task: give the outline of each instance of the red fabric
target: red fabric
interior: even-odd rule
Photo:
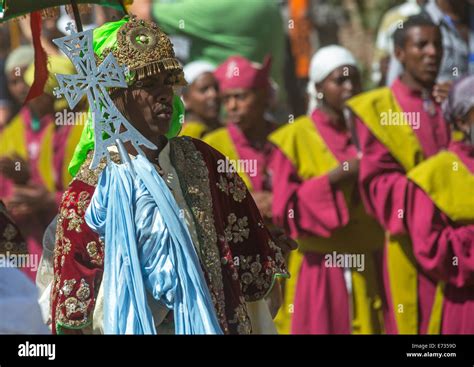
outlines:
[[[230,195],[223,195],[222,191],[212,182],[219,182],[222,174],[218,173],[217,161],[224,159],[223,155],[200,140],[193,139],[196,148],[200,151],[209,170],[209,177],[213,207],[214,223],[219,240],[220,257],[227,259],[227,264],[222,266],[227,318],[229,320],[235,317],[234,311],[241,303],[242,297],[247,301],[255,301],[262,298],[262,292],[253,283],[243,292],[242,287],[242,275],[248,271],[240,266],[235,266],[232,259],[244,257],[259,257],[262,267],[260,272],[272,274],[278,269],[284,269],[283,260],[268,245],[272,238],[269,232],[263,225],[263,221],[256,205],[247,189],[246,197],[239,203],[235,202]],[[225,229],[229,217],[233,212],[237,218],[248,217],[249,239],[239,243],[234,243],[225,239]],[[233,178],[245,187],[238,174],[234,173]],[[230,333],[238,332],[229,324]],[[237,271],[238,276],[235,280],[233,274]]]
[[[331,232],[346,225],[349,221],[349,211],[342,190],[335,190],[331,187],[327,174],[305,180],[300,179],[296,168],[280,149],[275,149],[271,164],[271,171],[276,173],[273,182],[273,192],[274,198],[272,206],[273,218],[276,225],[284,228],[295,238],[307,235],[330,237]],[[356,156],[356,151],[351,145],[345,132],[336,130],[330,121],[328,116],[322,112],[317,110],[312,117],[315,123],[329,148],[338,160],[342,162]],[[288,213],[293,210],[294,218],[289,218]]]
[[[231,56],[215,70],[214,74],[219,83],[220,90],[223,91],[230,89],[240,89],[267,88],[270,86],[269,79],[271,64],[271,59],[267,56],[262,66],[258,67],[247,59],[241,56]]]
[[[357,116],[356,123],[358,136],[364,156],[360,164],[359,180],[361,188],[361,196],[368,213],[375,217],[384,228],[392,234],[407,234],[405,215],[400,216],[400,212],[406,214],[408,200],[407,195],[408,182],[405,170],[382,143],[374,136]],[[419,128],[413,130],[419,140],[425,158],[429,157],[442,149],[446,149],[449,143],[449,127],[444,121],[440,107],[436,105],[436,114],[431,116],[424,110],[422,97],[419,92],[412,90],[397,79],[393,84],[391,88],[402,110],[406,112],[418,112],[420,117]],[[435,283],[422,273],[418,271],[419,329],[420,333],[426,333],[435,290]],[[388,334],[397,333],[391,298],[386,259],[383,260],[383,270],[385,297],[389,306],[385,309],[385,329]]]
[[[270,246],[271,236],[266,228],[255,204],[245,185],[236,173],[219,173],[217,162],[224,159],[223,155],[203,142],[192,138],[195,149],[191,154],[199,152],[207,169],[212,200],[212,211],[221,268],[224,299],[222,318],[217,312],[224,333],[236,334],[240,332],[242,311],[245,315],[245,301],[254,301],[262,298],[269,290],[275,273],[285,273],[284,262],[280,252]],[[94,191],[94,187],[75,179],[70,185],[64,196],[60,209],[61,214],[58,224],[64,234],[63,238],[58,234],[55,249],[55,260],[54,265],[55,277],[52,298],[53,331],[56,332],[56,324],[62,318],[62,323],[73,324],[79,328],[86,326],[90,321],[95,301],[97,288],[101,280],[103,271],[103,250],[99,244],[97,235],[88,227],[84,220],[84,215]],[[229,215],[239,218],[247,217],[249,236],[241,241],[234,242],[228,238]],[[65,306],[68,298],[78,298],[81,279],[89,286],[89,295],[82,303],[76,302],[80,306],[68,312]],[[244,190],[246,196],[239,202],[234,199],[232,193],[224,192],[219,184],[223,180],[231,181],[233,190]],[[92,262],[87,247],[90,242],[97,243],[99,264]],[[66,296],[63,292],[65,281],[76,281]],[[210,287],[214,302],[218,299],[218,294]],[[180,185],[185,185],[184,180],[180,176]],[[204,273],[209,285],[209,274]],[[70,246],[69,251],[64,250],[69,242]],[[186,162],[194,158],[185,156]],[[249,265],[257,261],[256,267]],[[191,139],[186,137],[176,139]],[[216,309],[221,309],[215,303]],[[248,279],[244,284],[243,278]]]
[[[254,176],[249,172],[247,173],[252,185],[252,191],[256,192],[263,191],[271,191],[271,179],[270,164],[274,148],[273,144],[267,141],[262,149],[256,149],[252,143],[245,135],[235,123],[229,123],[227,126],[229,133],[238,155],[239,159],[256,162],[256,173]],[[272,125],[270,132],[274,130],[275,126]]]
[[[413,244],[414,254],[418,263],[433,283],[440,281],[446,282],[443,308],[442,333],[449,334],[474,334],[474,258],[472,254],[474,247],[474,224],[464,224],[454,223],[434,205],[430,198],[421,188],[410,182],[408,187],[409,207],[407,213],[407,224]],[[474,147],[458,142],[453,142],[449,149],[457,154],[472,173],[474,173]]]
[[[330,237],[332,232],[347,225],[350,219],[348,206],[342,191],[331,186],[327,174],[303,180],[298,176],[297,169],[280,149],[275,149],[271,166],[273,172],[278,172],[273,181],[273,217],[276,224],[286,229],[295,238],[306,236]],[[324,254],[307,252],[304,257],[297,282],[292,321],[292,334],[351,334],[351,325],[348,294],[344,277],[344,269],[325,266]],[[338,161],[342,162],[355,157],[357,152],[351,142],[350,133],[337,129],[331,122],[329,116],[317,109],[312,115],[313,121],[328,147]],[[288,217],[289,210],[293,210],[293,218]]]
[[[368,212],[376,218],[381,224],[386,229],[392,234],[401,234],[406,233],[404,222],[400,217],[400,210],[404,210],[405,197],[407,181],[404,169],[383,144],[382,145],[357,116],[356,121],[357,132],[364,156],[360,164],[360,179],[362,190],[362,199]],[[402,110],[406,112],[418,112],[420,117],[419,128],[413,130],[419,140],[425,159],[436,153],[441,149],[445,149],[449,143],[449,127],[444,121],[440,107],[436,104],[436,116],[431,116],[423,109],[423,100],[419,92],[411,90],[398,79],[393,84],[391,88]]]
[[[42,17],[40,12],[38,11],[31,13],[30,20],[33,44],[35,52],[35,70],[34,81],[31,87],[24,103],[25,103],[43,94],[45,84],[48,78],[47,59],[46,53],[41,44]]]
[[[341,163],[353,159],[357,156],[357,149],[353,144],[350,132],[344,129],[334,125],[331,121],[329,116],[319,109],[315,109],[312,115],[312,119],[324,141],[327,146],[336,159]]]
[[[349,298],[344,277],[344,268],[325,266],[325,254],[313,252],[314,253],[305,253],[298,280],[294,302],[294,312],[292,320],[292,334],[351,334],[351,327]]]
[[[54,264],[54,278],[51,302],[52,308],[52,322],[53,332],[56,333],[57,320],[58,314],[67,315],[68,322],[77,322],[82,328],[86,325],[94,308],[95,296],[102,277],[103,269],[103,249],[97,234],[88,227],[84,220],[85,210],[88,206],[95,188],[79,180],[73,180],[68,189],[64,194],[60,208],[60,220],[59,220],[55,247]],[[89,287],[90,295],[84,302],[88,306],[82,308],[77,307],[67,314],[65,301],[77,294],[82,278]],[[87,245],[95,241],[99,261],[93,261],[87,251]],[[76,281],[70,293],[65,294],[62,289],[66,280]],[[70,246],[68,251],[64,246]]]

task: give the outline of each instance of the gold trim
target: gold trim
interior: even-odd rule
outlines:
[[[201,153],[197,150],[190,138],[186,137],[178,137],[169,141],[170,147],[170,159],[178,175],[183,195],[193,215],[199,243],[199,256],[209,278],[209,287],[219,321],[225,333],[228,328],[226,313],[226,307],[222,272],[220,255],[217,241],[218,239],[214,223],[213,206],[209,180],[209,172]]]

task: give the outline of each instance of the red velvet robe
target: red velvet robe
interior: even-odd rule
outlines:
[[[7,212],[5,207],[2,201],[0,201],[0,253],[5,255],[10,254],[26,254],[28,253],[26,244],[18,228],[11,218]]]
[[[193,214],[199,241],[198,253],[222,329],[227,334],[239,333],[244,334],[252,332],[245,302],[262,299],[271,289],[275,275],[286,274],[284,262],[280,249],[274,244],[254,202],[240,177],[235,173],[218,173],[218,160],[225,159],[220,153],[201,141],[187,137],[179,137],[169,141],[171,161],[178,174],[185,199]],[[88,170],[91,154],[65,193],[60,207],[54,257],[54,279],[52,293],[53,332],[58,324],[67,328],[82,328],[90,324],[97,291],[103,274],[104,245],[84,221],[84,215],[92,197],[99,174],[105,164],[94,171]]]

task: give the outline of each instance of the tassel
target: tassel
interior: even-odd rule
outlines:
[[[59,7],[52,7],[50,8],[42,9],[41,11],[41,15],[43,19],[45,19],[58,18],[59,14]]]
[[[31,14],[30,22],[32,34],[33,44],[35,52],[35,64],[34,81],[31,87],[24,103],[25,104],[29,101],[37,97],[43,93],[45,84],[48,78],[47,59],[46,53],[41,44],[40,35],[41,37],[42,19],[40,11],[36,11]]]
[[[182,69],[178,61],[170,58],[171,59],[166,59],[162,60],[152,63],[146,65],[132,70],[137,72],[137,80],[141,80],[147,77],[149,77],[165,71],[172,70],[177,70]]]
[[[78,9],[81,15],[82,14],[87,14],[91,13],[92,7],[92,5],[90,4],[78,4]],[[74,17],[74,14],[73,9],[71,5],[66,5],[65,10],[66,8],[66,13],[72,17]]]

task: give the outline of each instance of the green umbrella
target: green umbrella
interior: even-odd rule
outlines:
[[[35,11],[66,5],[89,4],[94,4],[111,7],[116,9],[125,11],[125,6],[133,1],[125,0],[52,0],[0,0],[0,23],[24,15],[29,14]],[[76,23],[78,20],[76,16]]]

